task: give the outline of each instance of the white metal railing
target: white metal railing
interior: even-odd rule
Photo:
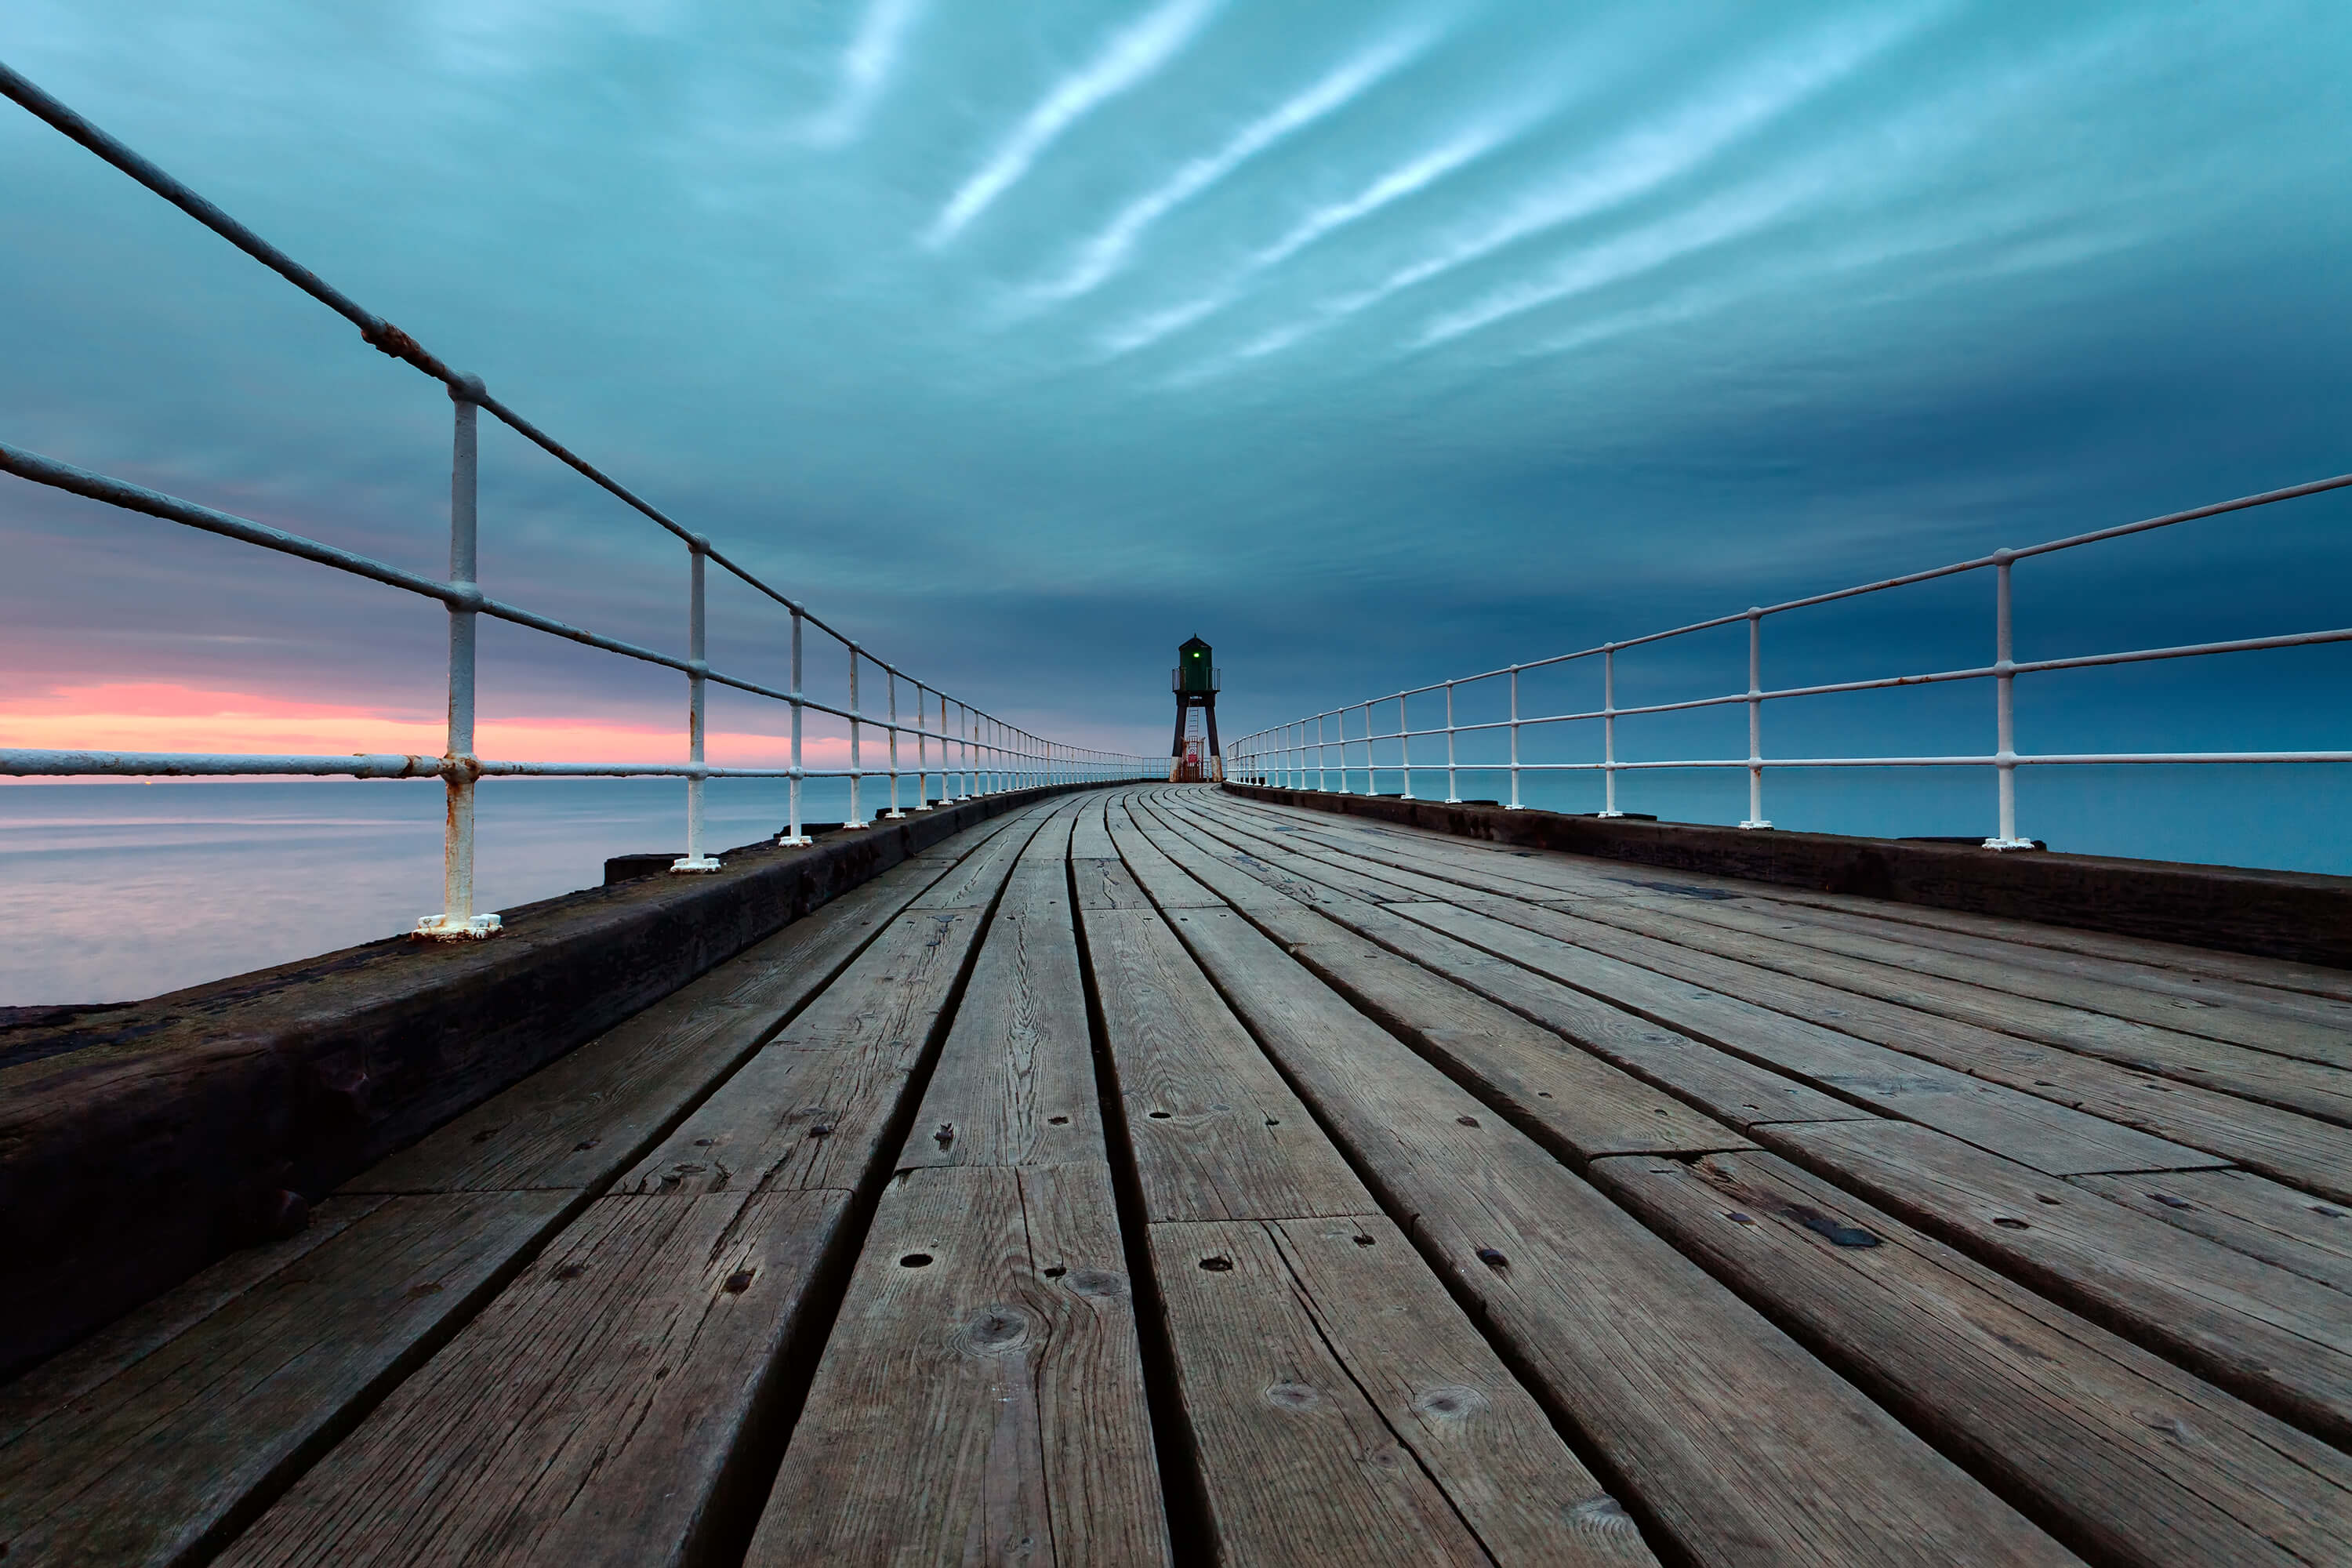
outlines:
[[[0,775],[344,775],[365,778],[441,777],[447,794],[443,910],[417,921],[416,935],[444,940],[486,937],[499,930],[499,917],[473,910],[474,784],[495,776],[679,776],[687,782],[687,851],[670,868],[683,874],[720,868],[703,846],[703,786],[710,777],[789,779],[789,819],[778,843],[804,846],[801,781],[824,776],[849,781],[849,829],[866,829],[860,784],[868,776],[887,777],[887,819],[929,808],[931,779],[939,778],[940,805],[1034,785],[1146,778],[1165,771],[1156,761],[1040,738],[889,664],[556,441],[489,394],[479,378],[454,371],[398,328],[362,308],[167,174],[2,64],[0,91],[355,324],[366,343],[443,383],[454,405],[449,572],[445,581],[0,443],[0,471],[122,508],[329,566],[442,603],[448,614],[448,721],[444,755],[273,755],[0,749]],[[688,557],[688,650],[683,658],[577,627],[484,594],[477,579],[478,411],[484,410],[683,542]],[[484,615],[687,675],[687,761],[670,764],[506,762],[475,756],[476,621]],[[781,688],[712,668],[707,658],[705,577],[713,562],[790,615],[790,678]],[[705,761],[705,698],[711,682],[789,705],[790,766],[722,767]],[[835,706],[803,690],[804,626],[835,639],[849,658],[845,706]],[[803,766],[803,714],[814,710],[848,724],[849,766],[831,769]],[[859,672],[867,664],[886,676],[887,705],[879,715],[862,709]],[[902,736],[914,739],[914,802],[901,808]],[[887,765],[865,767],[862,742],[867,729],[887,736]],[[911,721],[898,711],[902,683],[913,700]]]
[[[1411,763],[1410,741],[1444,736],[1446,801],[1457,802],[1461,771],[1509,773],[1509,809],[1521,809],[1521,774],[1528,772],[1600,773],[1604,780],[1602,817],[1619,817],[1617,774],[1625,771],[1745,768],[1748,781],[1748,829],[1766,829],[1762,777],[1768,769],[1949,766],[1990,767],[1998,780],[1998,830],[1982,847],[1996,850],[2032,848],[2016,824],[2015,769],[2039,765],[2352,762],[2352,751],[2020,753],[2015,750],[2013,686],[2017,677],[2061,670],[2352,641],[2352,627],[2020,662],[2013,658],[2011,572],[2017,561],[2352,486],[2347,474],[1940,566],[1387,694],[1254,732],[1234,744],[1234,777],[1305,790],[1349,792],[1360,767],[1366,795],[1378,793],[1378,772],[1402,776],[1404,798],[1413,798],[1413,773],[1440,771],[1438,764]],[[1762,628],[1767,617],[1988,568],[1994,572],[1993,662],[1965,668],[1769,689],[1762,683]],[[1994,751],[1974,755],[1767,757],[1761,717],[1765,703],[1790,699],[1987,679],[1995,684]],[[1620,707],[1615,700],[1615,658],[1621,651],[1744,622],[1748,629],[1746,689],[1709,698]],[[1616,725],[1621,718],[1733,706],[1747,708],[1748,743],[1746,756],[1627,762],[1618,758]],[[1601,666],[1601,705],[1594,710],[1531,715],[1521,713],[1519,678],[1526,671],[1598,658]],[[1599,762],[1525,762],[1519,752],[1522,728],[1597,721],[1601,724],[1602,757]],[[1455,689],[1486,681],[1508,681],[1507,718],[1470,723],[1455,722]],[[1508,762],[1461,763],[1455,747],[1459,734],[1507,731]],[[1443,694],[1444,724],[1414,729],[1408,700]],[[1381,765],[1374,748],[1393,742],[1397,761]],[[1377,727],[1393,702],[1396,728]],[[1360,712],[1360,733],[1349,733],[1348,721]]]

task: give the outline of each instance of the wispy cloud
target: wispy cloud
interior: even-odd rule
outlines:
[[[1244,128],[1215,151],[1188,161],[1163,183],[1132,201],[1082,246],[1073,265],[1059,278],[1031,291],[1039,302],[1067,300],[1093,290],[1126,264],[1144,233],[1163,216],[1210,189],[1250,160],[1348,104],[1422,52],[1433,41],[1431,31],[1422,30],[1384,40],[1343,63],[1304,90]]]
[[[1027,113],[986,163],[956,191],[923,236],[925,244],[934,247],[947,244],[1022,179],[1050,145],[1097,107],[1144,82],[1181,53],[1218,6],[1219,0],[1165,0],[1164,4],[1117,33],[1096,57],[1060,81]]]
[[[1285,234],[1251,258],[1253,269],[1276,265],[1328,234],[1419,191],[1495,148],[1518,131],[1516,125],[1489,124],[1463,133],[1382,174],[1352,197],[1314,208]]]
[[[858,139],[892,75],[906,40],[922,16],[928,0],[871,0],[841,60],[839,88],[834,102],[804,129],[803,137],[812,145],[838,148]]]
[[[1496,322],[1663,267],[1681,258],[1714,247],[1769,223],[1818,195],[1822,188],[1820,180],[1775,177],[1711,198],[1664,219],[1577,252],[1564,263],[1533,279],[1522,279],[1487,293],[1471,305],[1442,313],[1430,322],[1411,344],[1413,349],[1431,347]]]
[[[1195,323],[1240,298],[1250,278],[1285,260],[1320,239],[1428,186],[1507,142],[1520,127],[1492,122],[1465,132],[1378,176],[1352,196],[1314,207],[1275,241],[1255,254],[1235,275],[1213,289],[1177,305],[1156,310],[1105,331],[1098,342],[1114,355],[1136,351]]]
[[[1687,174],[1832,85],[1925,25],[1935,12],[1918,8],[1829,30],[1801,48],[1782,53],[1688,98],[1679,110],[1662,121],[1641,126],[1501,207],[1459,227],[1422,256],[1373,285],[1324,300],[1301,320],[1263,334],[1233,355],[1235,363],[1274,353],[1404,290],[1476,261],[1527,238],[1619,208]]]

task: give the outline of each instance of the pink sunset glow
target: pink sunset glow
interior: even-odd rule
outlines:
[[[247,692],[199,689],[164,681],[54,687],[40,694],[0,699],[0,745],[30,749],[329,754],[399,752],[438,755],[446,744],[440,716],[352,705],[294,701]],[[500,760],[670,763],[686,760],[684,725],[634,724],[573,714],[522,718],[484,717],[477,726],[477,754]],[[789,742],[777,736],[712,730],[706,748],[711,763],[737,766],[783,766],[790,762]],[[805,766],[845,766],[849,748],[845,738],[810,736],[803,742]]]

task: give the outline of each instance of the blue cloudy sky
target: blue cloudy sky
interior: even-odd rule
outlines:
[[[1590,5],[1413,0],[714,3],[699,0],[0,1],[0,56],[895,659],[1048,731],[1162,749],[1171,647],[1196,630],[1218,646],[1229,734],[1298,711],[1829,586],[2352,468],[2352,318],[2346,298],[2352,6],[2315,3]],[[11,442],[428,569],[445,552],[447,402],[337,320],[27,115],[0,111],[0,431]],[[5,721],[39,744],[83,712],[139,736],[229,700],[338,739],[373,722],[399,748],[438,713],[439,613],[399,595],[0,480]],[[2337,496],[2020,569],[2021,657],[2346,625],[2352,506]],[[491,591],[631,636],[677,641],[684,569],[675,543],[497,433],[485,448],[484,577]],[[2029,748],[2342,746],[2346,660],[2325,649],[2104,677],[2027,702]],[[1989,584],[1976,579],[1777,630],[1768,680],[1888,673],[1989,658]],[[677,680],[498,629],[486,634],[485,712],[567,725],[675,725]],[[1776,718],[1790,750],[1989,749],[1987,693]],[[1627,669],[1628,700],[1745,685],[1740,647],[1719,639]],[[713,658],[772,676],[779,628],[746,596],[718,598]],[[1738,750],[1714,730],[1658,730],[1645,745]],[[2339,769],[2263,797],[2345,799]],[[774,716],[721,704],[720,731],[775,729]],[[2240,858],[2334,864],[2278,844]]]

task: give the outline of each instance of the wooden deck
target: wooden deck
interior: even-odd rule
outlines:
[[[975,828],[845,896],[347,1184],[296,1239],[236,1256],[0,1391],[0,1550],[17,1563],[1461,1563],[2352,1564],[2352,973],[1505,848],[1244,801],[1199,785],[1070,796]]]

